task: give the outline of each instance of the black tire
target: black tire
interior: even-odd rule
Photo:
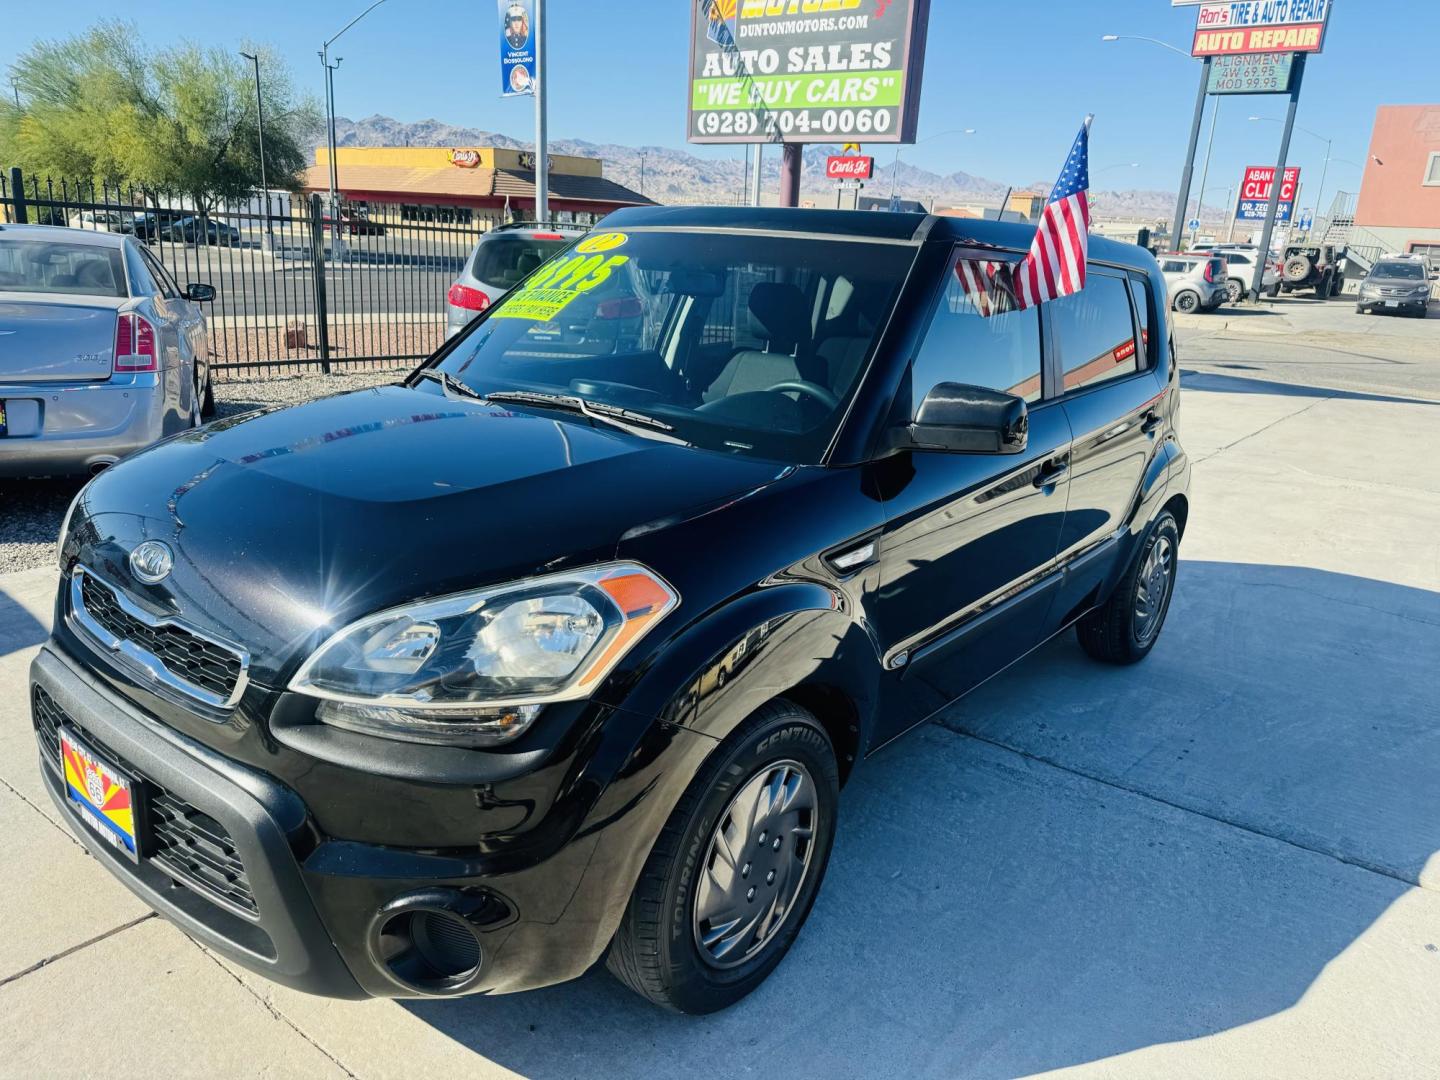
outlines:
[[[1178,563],[1179,531],[1176,520],[1167,510],[1152,523],[1131,565],[1107,602],[1081,619],[1077,626],[1078,642],[1091,657],[1112,664],[1132,664],[1144,659],[1152,649],[1162,630],[1173,594]],[[1142,629],[1137,610],[1141,600],[1141,586],[1155,588],[1154,581],[1142,581],[1142,572],[1156,546],[1163,543],[1168,545],[1170,564],[1163,596],[1158,597],[1158,606]]]
[[[1192,290],[1185,290],[1176,295],[1173,306],[1178,313],[1191,314],[1200,310],[1201,304],[1199,295]]]
[[[213,383],[213,377],[207,367],[205,387],[202,402],[201,415],[204,420],[212,419],[216,414],[216,404]]]
[[[682,1013],[707,1014],[728,1007],[754,990],[782,960],[808,915],[824,875],[835,831],[839,783],[835,754],[828,735],[808,711],[780,698],[761,707],[708,759],[679,802],[654,845],[607,954],[606,965],[623,984],[659,1006]],[[746,786],[768,768],[782,762],[797,762],[803,765],[815,789],[808,860],[801,883],[777,929],[754,955],[732,967],[718,967],[702,956],[695,928],[698,881],[722,816]]]

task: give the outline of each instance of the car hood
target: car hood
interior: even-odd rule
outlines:
[[[71,530],[69,546],[85,564],[158,611],[178,614],[199,628],[243,645],[252,653],[251,678],[276,686],[322,638],[362,615],[404,602],[611,559],[627,530],[661,528],[766,485],[789,471],[783,466],[650,440],[559,413],[521,412],[445,397],[436,389],[393,386],[344,394],[292,408],[239,416],[172,438],[105,472],[87,488]],[[147,587],[132,577],[127,553],[144,539],[163,540],[174,552],[174,570],[162,583]]]

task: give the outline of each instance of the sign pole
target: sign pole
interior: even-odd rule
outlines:
[[[546,51],[545,0],[535,0],[535,96],[536,118],[535,211],[537,223],[548,222],[550,217],[548,182],[548,143],[546,97]]]
[[[751,185],[748,205],[756,207],[761,206],[762,186],[762,178],[763,143],[755,143],[754,148],[754,169],[751,178]]]
[[[1189,196],[1193,177],[1194,165],[1207,97],[1209,77],[1212,61],[1211,57],[1206,57],[1202,65],[1189,143],[1174,215],[1172,219],[1171,230],[1172,245],[1176,251],[1181,250],[1181,238],[1183,225],[1187,217]]]
[[[1263,274],[1269,258],[1269,249],[1284,180],[1285,171],[1306,64],[1306,54],[1301,53],[1296,56],[1296,69],[1294,73],[1276,170],[1273,178],[1266,216],[1258,249],[1251,290],[1251,299],[1258,303],[1263,286]],[[1298,191],[1291,212],[1298,210]]]
[[[803,161],[800,144],[794,143],[784,143],[783,148],[779,205],[783,207],[798,207],[801,181],[801,173]]]

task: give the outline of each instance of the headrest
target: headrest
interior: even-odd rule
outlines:
[[[763,330],[772,350],[790,352],[799,345],[808,343],[811,334],[810,319],[804,295],[798,287],[790,283],[760,282],[753,287],[747,304],[753,320]]]

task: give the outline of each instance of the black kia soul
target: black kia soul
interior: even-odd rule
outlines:
[[[574,978],[603,956],[620,980],[656,1003],[696,1014],[727,1006],[760,984],[792,944],[818,893],[839,822],[839,790],[858,761],[1071,625],[1099,661],[1133,663],[1151,650],[1167,614],[1187,512],[1188,462],[1175,437],[1179,387],[1158,266],[1142,249],[1094,238],[1084,291],[1038,308],[1019,309],[1005,283],[1033,237],[1030,227],[899,214],[816,211],[651,208],[622,211],[536,272],[403,383],[228,419],[168,440],[101,475],[77,499],[62,534],[55,632],[32,666],[33,713],[45,778],[57,805],[96,857],[142,898],[210,948],[281,983],[346,998],[518,991]]]

